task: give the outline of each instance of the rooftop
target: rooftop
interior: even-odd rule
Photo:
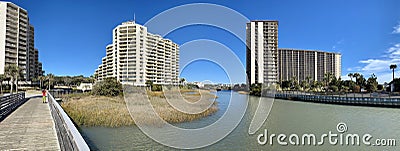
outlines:
[[[302,49],[290,48],[278,48],[278,50],[287,50],[302,51],[319,52],[328,53],[332,53],[342,55],[340,53],[336,52],[329,52],[321,50],[306,49]]]

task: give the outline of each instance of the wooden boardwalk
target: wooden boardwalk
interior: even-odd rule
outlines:
[[[322,103],[335,104],[352,105],[369,106],[390,107],[396,107],[396,108],[400,107],[400,98],[398,97],[390,97],[392,98],[386,97],[379,98],[377,97],[367,97],[369,96],[363,97],[358,95],[357,97],[352,97],[352,95],[317,95],[301,93],[300,94],[292,93],[276,93],[274,98],[301,101],[311,102]]]
[[[30,99],[7,117],[7,118],[0,122],[0,150],[60,150],[60,149],[54,123],[51,114],[48,104],[43,104],[40,97]]]

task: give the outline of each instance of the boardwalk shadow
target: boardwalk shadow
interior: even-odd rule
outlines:
[[[32,96],[25,98],[28,99],[41,98],[43,97],[39,95],[37,96]]]

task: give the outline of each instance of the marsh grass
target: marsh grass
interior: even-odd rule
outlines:
[[[216,96],[205,90],[181,90],[180,93],[185,100],[181,100],[184,101],[192,102],[197,102],[203,97],[202,99],[208,100],[195,105],[189,105],[185,106],[186,109],[190,111],[190,110],[194,110],[200,108],[209,108],[205,110],[205,111],[198,114],[191,114],[183,113],[177,110],[170,105],[165,98],[165,96],[161,97],[150,97],[150,101],[153,106],[154,109],[158,114],[161,118],[170,123],[177,123],[196,120],[200,118],[208,116],[218,111],[217,102],[211,99],[217,98],[216,97]],[[178,99],[181,97],[176,96],[172,96],[172,97],[168,99]],[[209,107],[210,102],[209,101],[214,101],[212,105],[210,106]],[[163,93],[159,94],[156,95],[163,95]],[[152,96],[151,94],[148,96]]]
[[[79,96],[74,96],[70,97],[68,101],[62,103],[62,107],[73,120],[73,121],[79,125],[90,126],[99,126],[114,127],[129,126],[135,124],[131,118],[126,108],[125,103],[123,97],[118,96],[118,97],[93,96],[91,95],[81,95]]]
[[[95,96],[87,94],[74,94],[64,96],[62,106],[67,113],[78,125],[89,126],[119,127],[126,126],[130,126],[135,124],[129,113],[123,96],[119,96],[115,97]],[[162,92],[154,92],[149,91],[147,92],[150,101],[154,109],[162,119],[170,123],[176,123],[192,121],[204,117],[208,116],[218,111],[217,102],[214,102],[208,109],[201,113],[197,114],[189,114],[181,112],[170,106]],[[205,99],[211,100],[217,96],[203,90],[185,90],[180,92],[187,101],[194,102],[198,101],[201,97],[202,94]],[[129,108],[136,111],[135,113],[144,118],[147,111],[143,107],[145,103],[141,102],[146,100],[139,100],[134,102],[134,105]],[[154,119],[145,119],[148,123],[152,123]],[[199,106],[193,106],[196,107],[204,107],[205,104],[199,104]]]

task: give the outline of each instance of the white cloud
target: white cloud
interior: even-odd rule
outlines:
[[[363,68],[358,66],[356,67],[347,68],[347,71],[350,72],[358,72]]]
[[[396,34],[400,34],[400,21],[399,24],[397,26],[393,27],[394,29],[395,30],[391,33]]]
[[[399,66],[398,70],[400,67],[400,43],[398,43],[387,49],[386,54],[382,56],[384,57],[378,58],[372,58],[364,60],[358,62],[364,65],[362,67],[358,67],[348,68],[349,73],[350,72],[359,72],[363,74],[365,78],[367,78],[372,74],[374,73],[378,78],[378,82],[380,83],[389,82],[392,80],[392,72],[389,67],[392,64],[396,64]],[[395,70],[395,77],[399,77],[398,71],[396,72]]]
[[[377,76],[377,80],[379,84],[384,84],[384,82],[390,83],[388,82],[392,81],[392,72],[388,72],[386,73],[382,73],[378,75],[375,76]],[[399,77],[398,76],[400,75],[395,72],[395,76]]]
[[[370,59],[366,60],[362,60],[358,62],[365,64],[367,64],[360,70],[369,72],[371,73],[376,72],[381,72],[387,70],[389,70],[389,65],[393,63],[391,60],[387,60],[373,59]]]
[[[367,64],[360,70],[365,71],[370,73],[377,72],[384,72],[391,69],[389,69],[390,64],[398,64],[400,67],[400,43],[398,43],[388,49],[386,52],[387,53],[384,57],[376,59],[370,59],[358,61],[360,62],[358,63]]]
[[[399,51],[400,46],[400,42],[399,44],[396,44],[392,47],[388,49],[387,53],[391,53],[395,51]]]
[[[351,80],[349,79],[351,78],[346,75],[342,75],[341,78],[343,80]]]

